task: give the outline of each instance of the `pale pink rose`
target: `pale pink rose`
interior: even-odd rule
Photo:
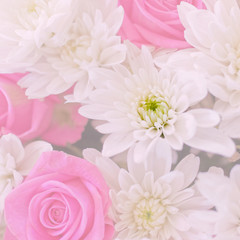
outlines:
[[[177,49],[185,48],[191,46],[184,40],[184,28],[181,23],[179,19],[177,8],[181,1],[181,0],[119,0],[119,4],[123,6],[125,13],[123,23],[119,33],[125,41],[126,38],[131,41],[135,44],[139,46],[143,44],[148,45],[152,45],[157,47],[166,48],[179,48]],[[205,8],[205,6],[201,0],[182,0],[184,1],[190,3],[200,9]]]
[[[87,119],[78,114],[79,104],[71,103],[65,104],[62,96],[51,96],[41,100],[35,99],[28,99],[25,95],[24,90],[17,85],[17,81],[25,75],[17,73],[18,74],[0,74],[0,135],[11,133],[15,134],[23,141],[28,141],[37,137],[59,146],[64,146],[68,143],[74,143],[81,139],[82,133],[87,122]]]
[[[50,124],[46,131],[41,135],[42,139],[56,145],[61,146],[66,146],[67,143],[73,144],[74,143],[81,139],[82,133],[84,130],[87,123],[87,119],[79,114],[78,111],[81,105],[76,103],[65,103],[64,99],[60,96],[51,96],[46,99],[51,100],[53,103],[52,116]]]
[[[109,240],[113,238],[114,228],[112,222],[107,216],[108,210],[110,205],[109,194],[109,190],[102,176],[96,166],[82,159],[68,155],[62,152],[53,151],[51,152],[43,153],[37,163],[24,182],[12,191],[7,197],[5,203],[5,215],[8,228],[4,238],[6,240]]]
[[[51,110],[48,103],[38,100],[29,100],[25,95],[24,90],[19,87],[16,82],[25,74],[0,74],[0,135],[12,133],[18,136],[21,140],[26,141],[31,140],[42,134],[46,129],[50,123],[51,117]]]

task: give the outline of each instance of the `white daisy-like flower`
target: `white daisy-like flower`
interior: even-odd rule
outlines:
[[[12,134],[4,135],[0,138],[0,222],[4,221],[3,220],[4,208],[4,202],[6,197],[11,191],[14,188],[20,184],[30,171],[41,154],[42,152],[47,151],[51,151],[52,147],[49,143],[41,141],[36,141],[31,143],[24,147],[18,137]]]
[[[63,92],[70,88],[74,85],[74,90],[73,95],[66,97],[68,101],[81,101],[89,95],[94,86],[89,77],[92,68],[99,67],[107,68],[125,61],[126,49],[125,44],[121,44],[121,37],[116,35],[121,25],[123,17],[123,11],[122,7],[117,5],[117,0],[80,0],[78,4],[77,14],[73,21],[68,28],[69,29],[65,36],[65,43],[58,47],[47,46],[43,48],[44,58],[27,70],[31,73],[19,81],[20,86],[27,88],[26,95],[32,98],[39,98],[47,96],[51,94],[58,94]]]
[[[71,25],[73,19],[76,14],[76,8],[78,7],[77,0],[71,0],[67,1],[61,0],[14,0],[12,1],[4,0],[0,2],[0,23],[1,21],[0,30],[0,71],[5,73],[12,72],[26,72],[26,67],[30,67],[40,59],[42,55],[42,50],[45,46],[54,47],[61,46],[65,40],[65,35]]]
[[[198,172],[199,166],[199,158],[193,155],[189,155],[179,162],[173,171],[171,171],[171,151],[163,140],[161,143],[160,150],[157,155],[150,154],[146,163],[137,163],[133,158],[133,151],[129,152],[127,160],[129,170],[121,169],[111,160],[102,156],[96,150],[90,149],[86,149],[83,153],[85,158],[95,163],[102,173],[110,187],[110,194],[112,201],[112,217],[115,222],[115,239],[120,240],[140,240],[144,239],[155,240],[168,240],[172,239],[197,240],[204,239],[209,234],[202,229],[203,225],[198,222],[202,220],[197,216],[201,212],[205,213],[210,207],[209,203],[202,197],[190,186],[193,182]]]
[[[215,222],[215,228],[214,233],[215,237],[214,240],[236,240],[240,239],[240,165],[235,165],[230,173],[230,177],[224,176],[222,169],[215,168],[206,173],[200,173],[198,178],[197,185],[201,193],[214,205],[216,209],[217,217],[213,218]]]
[[[227,103],[229,108],[233,108],[232,112],[237,112],[233,109],[240,108],[240,30],[239,26],[240,18],[240,8],[236,0],[204,0],[207,7],[207,10],[200,10],[189,4],[182,1],[178,9],[181,20],[186,29],[185,32],[185,38],[190,44],[202,52],[202,56],[199,56],[198,64],[209,76],[209,91],[216,97],[220,99],[220,104],[226,105]],[[230,121],[226,121],[223,125],[227,125]],[[229,124],[229,131],[231,131],[232,126]],[[235,117],[233,113],[232,119]]]
[[[219,123],[219,116],[214,110],[193,107],[208,95],[203,76],[198,71],[184,70],[185,61],[181,69],[176,70],[173,68],[164,67],[159,70],[154,64],[150,53],[144,46],[141,51],[131,47],[128,47],[128,61],[125,65],[119,65],[115,67],[115,71],[103,69],[96,69],[92,76],[95,80],[96,90],[91,93],[89,102],[79,110],[81,115],[92,119],[101,120],[101,124],[95,128],[100,132],[109,135],[105,140],[103,146],[103,155],[108,156],[112,156],[122,152],[133,146],[135,150],[136,159],[143,160],[145,153],[155,145],[159,139],[163,139],[175,150],[181,150],[184,143],[192,147],[211,152],[229,156],[233,154],[235,149],[233,142],[214,127]],[[174,58],[174,53],[168,56]],[[184,50],[182,53],[184,57]]]

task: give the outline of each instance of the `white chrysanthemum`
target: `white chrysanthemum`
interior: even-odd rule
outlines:
[[[49,143],[41,141],[36,141],[29,144],[24,148],[19,138],[12,134],[4,135],[0,138],[0,221],[3,221],[4,202],[6,197],[10,192],[14,188],[20,184],[27,175],[32,168],[42,152],[46,151],[50,151],[53,149]]]
[[[129,47],[128,52],[128,68],[121,65],[115,66],[115,71],[102,69],[96,69],[94,73],[95,83],[97,89],[90,95],[89,103],[79,109],[82,115],[92,119],[103,120],[105,123],[96,127],[99,132],[106,134],[110,134],[105,140],[103,146],[103,154],[106,156],[112,156],[124,151],[134,145],[135,149],[136,159],[140,159],[140,156],[144,157],[145,152],[155,144],[157,140],[163,138],[174,150],[181,150],[184,143],[188,145],[202,150],[230,156],[234,153],[234,145],[232,141],[226,137],[213,127],[218,124],[219,118],[217,113],[209,109],[197,108],[192,107],[199,102],[206,96],[207,92],[201,73],[188,70],[184,71],[184,63],[181,69],[176,70],[172,68],[165,67],[159,70],[154,66],[152,57],[149,51],[143,47],[141,52]],[[174,52],[170,57],[175,58]],[[181,55],[184,56],[184,50]]]
[[[207,173],[199,173],[199,179],[197,185],[201,193],[213,203],[215,207],[217,212],[217,216],[213,219],[215,223],[215,236],[214,240],[235,240],[240,239],[240,177],[240,166],[236,164],[231,171],[229,178],[224,175],[222,169],[216,169]]]
[[[122,23],[123,15],[123,11],[122,7],[117,7],[117,0],[81,0],[78,4],[79,6],[76,17],[69,27],[68,31],[65,35],[65,41],[62,46],[53,48],[46,46],[44,49],[44,58],[32,67],[28,69],[31,73],[20,80],[19,84],[23,87],[27,89],[26,94],[32,98],[39,98],[47,96],[51,94],[58,94],[63,92],[70,88],[75,84],[73,96],[68,96],[68,101],[81,101],[86,98],[94,86],[88,78],[92,68],[99,67],[107,68],[124,61],[126,53],[126,48],[121,42],[121,37],[116,35]]]
[[[182,2],[179,7],[179,14],[183,24],[186,28],[185,33],[185,37],[188,42],[203,53],[201,57],[199,57],[198,63],[202,69],[208,73],[210,79],[209,84],[209,89],[212,94],[221,100],[221,104],[228,104],[230,108],[240,108],[240,30],[239,26],[240,18],[240,8],[236,1],[237,0],[205,0],[207,8],[206,10],[200,10],[189,4]],[[233,126],[229,125],[230,129]]]
[[[199,159],[193,155],[189,155],[180,162],[172,172],[171,170],[171,152],[166,143],[162,142],[160,149],[157,155],[150,155],[145,163],[136,163],[133,157],[133,151],[129,152],[127,161],[129,170],[121,169],[111,160],[103,157],[97,152],[91,149],[84,150],[84,157],[96,164],[102,173],[110,187],[110,194],[112,201],[112,217],[115,222],[116,240],[140,240],[144,239],[157,240],[168,240],[173,239],[196,240],[205,239],[206,235],[202,229],[203,225],[200,224],[198,215],[201,211],[205,212],[210,206],[205,199],[199,196],[191,186],[197,174],[199,166]]]
[[[61,0],[11,0],[13,1],[4,0],[0,2],[0,23],[1,21],[0,30],[0,72],[15,72],[20,71],[25,72],[27,67],[32,66],[42,55],[42,48],[49,46],[56,47],[62,45],[65,40],[65,35],[71,25],[74,15],[76,14],[77,0],[71,0],[67,1]]]

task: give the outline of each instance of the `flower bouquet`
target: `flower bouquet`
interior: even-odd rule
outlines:
[[[0,0],[0,7],[0,162],[0,239],[7,240],[240,240],[240,168],[239,164],[240,112],[240,2],[235,0],[37,0]]]

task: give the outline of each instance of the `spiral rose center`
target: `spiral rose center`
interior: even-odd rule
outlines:
[[[63,221],[65,212],[65,209],[61,208],[52,208],[51,210],[50,208],[50,212],[49,216],[50,220],[54,223],[61,223]]]

